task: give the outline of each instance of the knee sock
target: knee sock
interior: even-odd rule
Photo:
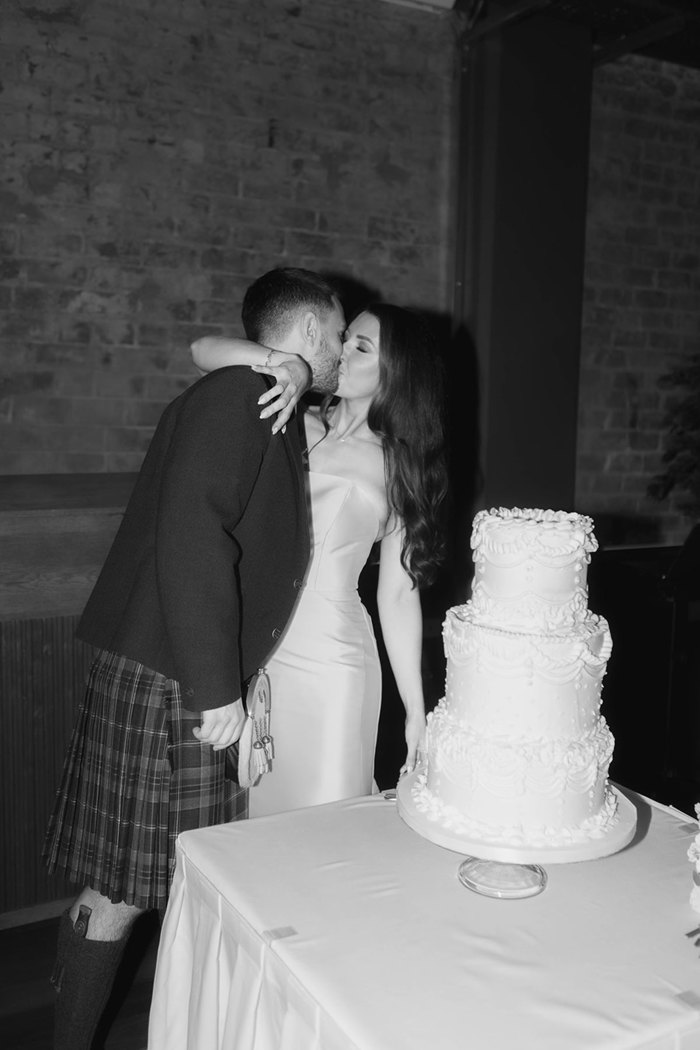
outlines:
[[[57,994],[55,1007],[54,1050],[89,1050],[101,1016],[108,1000],[119,964],[128,939],[128,935],[117,941],[103,941],[87,940],[85,936],[90,909],[82,908],[74,926],[67,909],[60,919],[56,964],[51,979]]]

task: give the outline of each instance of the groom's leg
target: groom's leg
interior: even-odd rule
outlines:
[[[54,1050],[90,1050],[94,1035],[110,994],[131,928],[143,910],[123,902],[116,904],[87,886],[69,909],[63,913],[60,921],[56,965],[51,979],[57,994],[55,1007]]]

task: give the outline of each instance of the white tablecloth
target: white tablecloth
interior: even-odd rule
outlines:
[[[688,905],[693,873],[685,852],[697,828],[684,815],[640,801],[639,832],[634,844],[614,856],[595,861],[549,866],[546,891],[530,899],[509,901],[482,897],[461,886],[456,876],[461,857],[422,838],[403,824],[393,803],[379,795],[181,835],[172,896],[162,931],[150,1025],[149,1050],[515,1050],[627,1050],[699,1050],[700,1038],[700,917]]]

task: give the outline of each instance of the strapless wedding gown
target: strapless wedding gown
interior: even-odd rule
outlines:
[[[381,696],[381,672],[371,621],[357,594],[358,577],[382,528],[381,510],[371,492],[346,479],[312,471],[308,476],[311,500],[312,556],[292,619],[267,665],[271,688],[271,733],[275,747],[272,768],[249,792],[249,817],[260,816],[367,794],[373,791],[373,769]]]

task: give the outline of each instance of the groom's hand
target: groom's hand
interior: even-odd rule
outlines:
[[[234,703],[218,708],[208,710],[201,713],[201,728],[193,728],[193,734],[201,743],[212,745],[214,750],[221,750],[226,748],[237,741],[242,731],[245,719],[245,713],[242,701],[240,698]]]

